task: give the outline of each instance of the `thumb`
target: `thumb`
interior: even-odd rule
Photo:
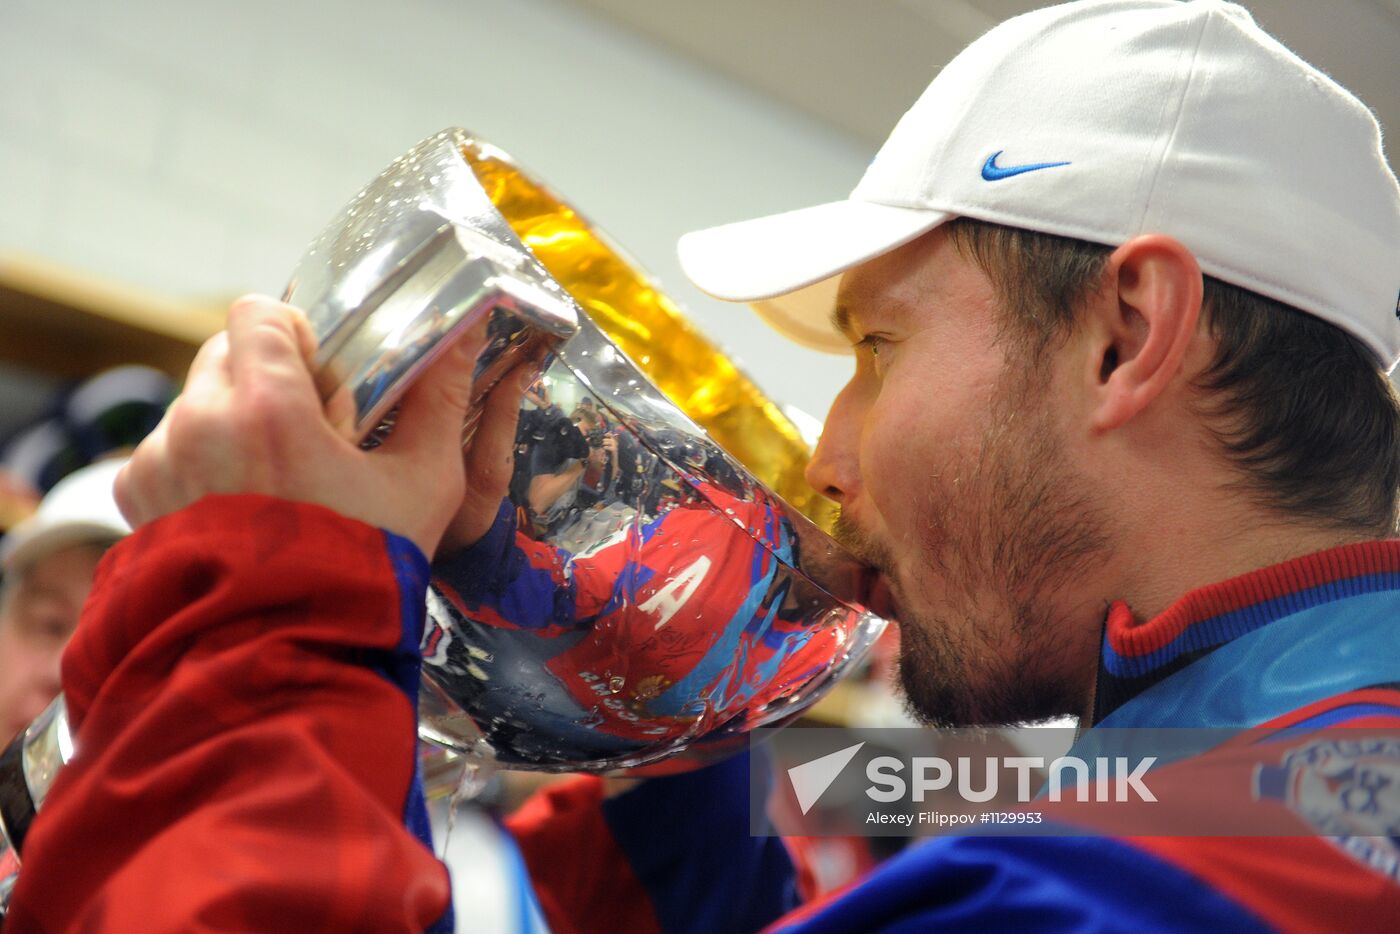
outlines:
[[[518,365],[498,381],[484,400],[481,417],[464,457],[468,490],[496,503],[506,495],[514,466],[514,449],[523,391],[533,382],[538,373],[537,366],[530,361]]]
[[[501,379],[486,398],[480,422],[464,457],[465,487],[461,504],[445,531],[442,543],[445,551],[453,551],[474,544],[489,531],[508,492],[514,466],[514,443],[522,393],[539,371],[535,363],[524,363]]]
[[[453,344],[418,377],[403,398],[392,433],[383,445],[384,454],[417,462],[425,458],[434,463],[436,458],[450,456],[454,463],[460,459],[462,427],[472,394],[476,359],[483,345],[483,336],[473,330],[455,339]]]

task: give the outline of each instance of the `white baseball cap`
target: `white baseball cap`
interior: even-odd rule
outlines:
[[[116,475],[128,458],[118,458],[103,461],[81,468],[60,480],[44,497],[35,513],[15,525],[0,541],[0,568],[6,573],[14,572],[65,547],[86,543],[110,543],[128,534],[131,528],[118,509],[113,493]]]
[[[1382,152],[1380,128],[1370,111],[1350,93],[1258,28],[1245,8],[1218,0],[1086,0],[1031,12],[998,25],[953,58],[900,121],[847,200],[687,234],[678,245],[683,270],[701,289],[720,299],[749,302],[774,326],[801,344],[832,351],[850,348],[829,322],[840,274],[959,216],[1116,246],[1142,233],[1166,233],[1190,248],[1206,274],[1318,316],[1362,340],[1388,371],[1400,356],[1400,187]]]

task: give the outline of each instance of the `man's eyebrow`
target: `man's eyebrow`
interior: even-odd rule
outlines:
[[[838,304],[834,308],[830,316],[830,322],[833,328],[839,333],[844,336],[848,336],[852,327],[851,314],[846,306]]]

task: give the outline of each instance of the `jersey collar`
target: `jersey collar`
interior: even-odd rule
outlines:
[[[1400,540],[1385,540],[1348,545],[1312,554],[1190,591],[1150,621],[1139,621],[1125,602],[1114,602],[1107,615],[1094,708],[1094,723],[1158,682],[1230,642],[1286,616],[1347,597],[1390,590],[1400,590]]]

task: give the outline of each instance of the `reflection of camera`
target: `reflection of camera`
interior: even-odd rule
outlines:
[[[588,431],[586,435],[586,439],[589,447],[593,449],[598,449],[602,447],[607,433],[604,428],[599,427]]]
[[[523,412],[517,434],[517,445],[528,451],[528,474],[558,473],[570,459],[581,460],[587,457],[589,449],[582,431],[556,406]]]
[[[517,442],[523,444],[534,444],[544,440],[546,434],[548,414],[545,410],[540,409],[522,410],[518,424],[517,435]]]

